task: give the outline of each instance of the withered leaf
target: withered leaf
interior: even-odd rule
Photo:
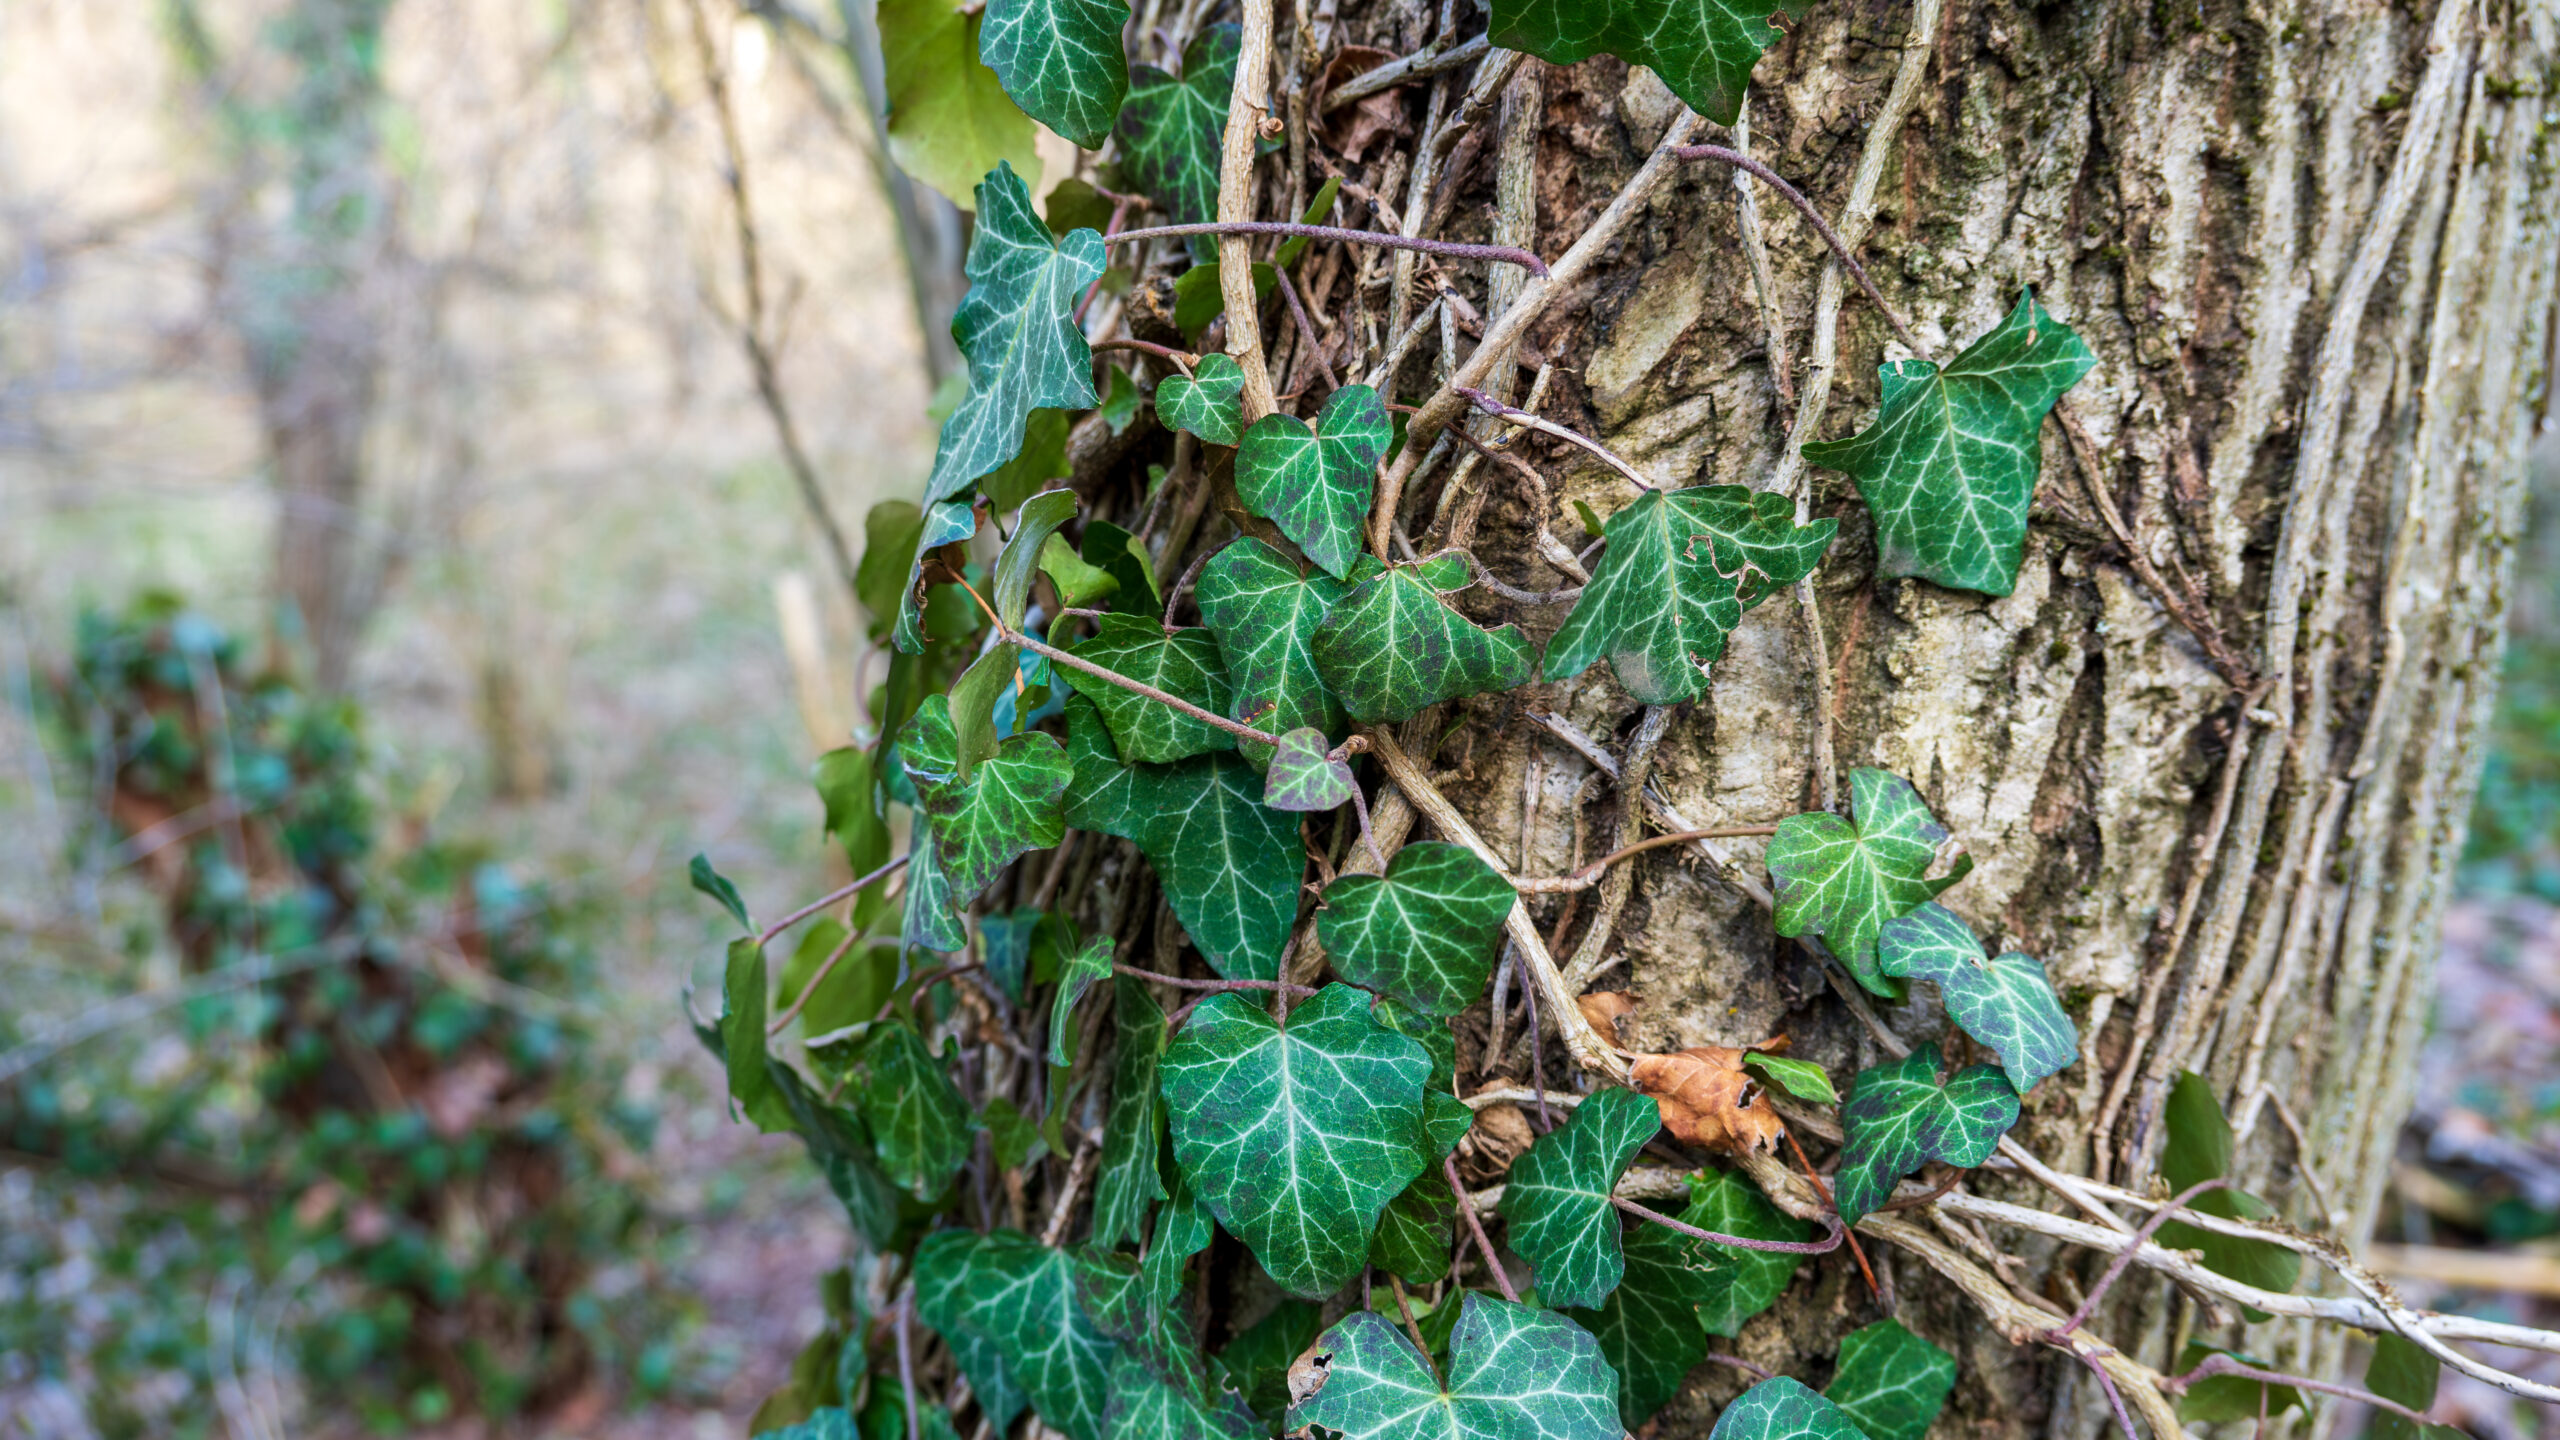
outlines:
[[[1656,1099],[1664,1127],[1681,1141],[1707,1149],[1736,1155],[1773,1149],[1785,1127],[1765,1096],[1761,1082],[1742,1067],[1746,1049],[1698,1045],[1675,1053],[1639,1055],[1631,1065],[1634,1088]]]
[[[1631,994],[1623,991],[1599,991],[1585,993],[1577,998],[1576,1005],[1586,1021],[1613,1044],[1622,1043],[1616,1024],[1635,1010],[1635,1003]]]

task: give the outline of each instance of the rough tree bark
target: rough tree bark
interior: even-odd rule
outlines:
[[[1869,517],[1845,477],[1789,461],[1794,441],[1843,436],[1873,416],[1876,362],[1904,354],[1792,210],[1704,163],[1657,190],[1604,263],[1549,309],[1488,387],[1519,398],[1549,361],[1541,408],[1670,481],[1790,488],[1843,531],[1814,583],[1748,616],[1705,699],[1675,713],[1651,765],[1655,786],[1693,825],[1759,823],[1826,802],[1849,766],[1880,765],[1912,778],[1978,861],[1945,902],[2008,945],[2045,957],[2085,1037],[2084,1064],[2034,1094],[2020,1136],[2051,1162],[2141,1186],[2152,1173],[2161,1092],[2182,1068],[2209,1075],[2244,1134],[2242,1179],[2300,1224],[2361,1242],[2373,1229],[2428,1007],[2437,923],[2479,765],[2529,441],[2545,383],[2554,275],[2553,159],[2544,137],[2560,24],[2547,2],[1842,0],[1821,5],[1761,62],[1744,141],[1839,221],[1890,299],[1943,358],[1995,323],[2029,284],[2101,357],[2051,425],[2021,582],[2006,600],[1875,577]],[[1548,903],[1560,944],[1642,997],[1626,1036],[1648,1051],[1787,1034],[1840,1072],[1885,1058],[1763,907],[1688,851],[1657,850],[1614,872],[1633,884]],[[1438,235],[1565,251],[1683,113],[1652,76],[1605,58],[1562,69],[1529,62],[1445,170],[1457,188]],[[1525,709],[1551,711],[1616,753],[1640,711],[1600,666],[1578,680],[1424,716],[1404,732],[1478,828],[1526,874],[1559,874],[1608,848],[1609,785]],[[1886,1246],[1908,1322],[1959,1353],[1964,1373],[1949,1422],[1974,1435],[2095,1435],[2106,1402],[2065,1357],[2015,1348]],[[1404,514],[1423,542],[1466,524],[1503,579],[1533,589],[1573,583],[1538,559],[1526,493],[1489,464],[1449,487],[1447,461],[1417,470]],[[1741,1356],[1817,1378],[1837,1337],[1874,1309],[1850,1266],[1822,1265],[1742,1336]],[[2202,1317],[2168,1286],[2136,1285],[2103,1327],[2156,1366]],[[1556,526],[1579,500],[1606,515],[1626,487],[1589,457],[1533,437],[1521,446],[1557,484]],[[1429,26],[1420,5],[1340,0],[1339,41],[1407,51]],[[2282,1368],[2334,1373],[2344,1337],[2280,1322],[2247,1339]],[[1659,1422],[1661,1435],[1700,1434],[1743,1379],[1708,1366]],[[2088,1256],[2023,1247],[2021,1275],[2060,1297],[2095,1274]],[[1470,607],[1546,632],[1563,615],[1474,593]],[[1447,372],[1416,357],[1399,390],[1415,399]],[[1493,323],[1510,297],[1452,277]],[[1768,247],[1767,320],[1746,229]],[[1408,121],[1423,118],[1428,81],[1405,89]],[[1915,1006],[1899,1022],[1914,1039],[1938,1027]],[[1472,72],[1439,81],[1454,110]]]

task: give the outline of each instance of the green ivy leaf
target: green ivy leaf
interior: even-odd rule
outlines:
[[[1928,1043],[1901,1060],[1864,1070],[1853,1079],[1850,1096],[1840,1112],[1846,1139],[1833,1187],[1836,1205],[1843,1222],[1852,1225],[1889,1199],[1898,1180],[1932,1160],[1968,1168],[1984,1163],[2019,1116],[2018,1095],[1999,1069],[1988,1065],[1973,1065],[1940,1084],[1941,1057],[1936,1045]]]
[[[1265,776],[1263,803],[1273,809],[1304,813],[1330,812],[1353,798],[1358,788],[1347,761],[1332,755],[1328,738],[1320,729],[1304,727],[1284,732]]]
[[[717,1029],[729,1093],[741,1112],[767,1134],[790,1127],[777,1102],[767,1065],[768,970],[762,946],[751,936],[732,941],[726,954],[723,979],[723,1010]]]
[[[1423,1169],[1421,1093],[1430,1065],[1420,1045],[1376,1023],[1364,993],[1336,983],[1293,1011],[1285,1031],[1270,1015],[1232,992],[1217,994],[1200,1004],[1165,1057],[1162,1074],[1175,1151],[1188,1182],[1223,1227],[1243,1240],[1281,1289],[1313,1299],[1328,1295],[1360,1271],[1379,1212]]]
[[[1076,1440],[1105,1440],[1103,1420],[1117,1345],[1095,1325],[1078,1298],[1074,1257],[1009,1229],[982,1235],[959,1228],[929,1234],[918,1248],[914,1264],[917,1314],[949,1344],[992,1422],[1007,1426],[1026,1398],[1045,1423]]]
[[[1329,736],[1344,729],[1347,717],[1318,670],[1313,648],[1317,630],[1350,588],[1320,571],[1306,573],[1265,542],[1247,536],[1227,545],[1204,565],[1194,591],[1205,625],[1217,636],[1233,687],[1230,717],[1272,733],[1309,727]]]
[[[1117,120],[1124,178],[1160,205],[1176,224],[1214,220],[1224,130],[1241,44],[1241,27],[1230,22],[1204,27],[1186,46],[1179,78],[1148,64],[1134,67],[1128,94]]]
[[[1809,0],[1701,0],[1692,4],[1665,6],[1640,0],[1492,0],[1491,25],[1493,44],[1526,52],[1557,64],[1571,64],[1603,52],[1652,69],[1673,94],[1720,125],[1731,125],[1737,117],[1756,59],[1782,35],[1776,18],[1802,19],[1810,8]]]
[[[1781,1376],[1759,1382],[1723,1409],[1709,1440],[1868,1440],[1839,1407],[1791,1377]]]
[[[1101,237],[1085,230],[1055,239],[1034,210],[1028,189],[1009,164],[1000,163],[978,188],[978,219],[965,266],[971,285],[955,314],[951,331],[968,364],[969,391],[942,429],[926,496],[929,503],[958,496],[974,481],[1010,461],[1021,450],[1027,420],[1036,408],[1087,409],[1099,403],[1092,379],[1091,351],[1072,314],[1084,291],[1105,269]]]
[[[1196,947],[1224,977],[1273,979],[1296,912],[1305,859],[1295,818],[1261,805],[1261,777],[1234,753],[1196,757],[1170,765],[1123,765],[1091,703],[1076,695],[1065,706],[1074,776],[1065,818],[1074,827],[1133,840],[1154,866],[1168,902]]]
[[[688,876],[692,888],[719,903],[738,923],[743,930],[753,933],[754,929],[743,900],[734,884],[718,873],[705,854],[698,853],[689,861]]]
[[[1105,1417],[1106,1433],[1114,1440],[1260,1440],[1266,1433],[1241,1396],[1231,1393],[1210,1394],[1170,1381],[1125,1350],[1113,1366],[1110,1404]]]
[[[1375,470],[1391,439],[1388,415],[1374,388],[1350,383],[1331,392],[1312,425],[1279,411],[1260,418],[1246,431],[1236,455],[1235,482],[1239,498],[1256,513],[1267,517],[1319,567],[1336,578],[1346,578],[1361,552],[1362,527],[1371,504]]]
[[[1972,864],[1908,781],[1881,770],[1859,767],[1849,776],[1855,824],[1820,811],[1786,817],[1769,843],[1765,857],[1776,890],[1776,931],[1785,937],[1819,936],[1864,987],[1891,998],[1900,997],[1879,966],[1877,944],[1882,925],[1923,905],[1968,873]],[[1943,876],[1932,876],[1945,850],[1954,850],[1953,864]]]
[[[850,1090],[850,1097],[873,1137],[882,1173],[893,1183],[923,1202],[939,1196],[968,1158],[975,1136],[971,1113],[938,1060],[912,1025],[898,1018],[873,1028],[866,1038],[857,1064],[863,1076]]]
[[[1044,202],[1044,219],[1052,233],[1061,236],[1080,228],[1104,232],[1117,203],[1099,193],[1091,180],[1071,175],[1052,186]],[[1123,69],[1125,86],[1125,60]]]
[[[1631,1223],[1623,1241],[1625,1276],[1598,1309],[1570,1312],[1598,1340],[1604,1358],[1619,1377],[1620,1417],[1629,1429],[1638,1428],[1678,1392],[1687,1374],[1711,1349],[1710,1335],[1728,1337],[1781,1294],[1802,1257],[1794,1254],[1753,1250],[1697,1240],[1663,1226]],[[1722,1234],[1802,1242],[1811,1228],[1780,1213],[1753,1186],[1732,1174],[1712,1170],[1690,1179],[1692,1201],[1675,1219]]]
[[[786,1065],[769,1061],[766,1070],[796,1133],[845,1210],[854,1230],[876,1249],[888,1245],[899,1227],[902,1196],[878,1167],[872,1139],[859,1111],[827,1100]]]
[[[1117,365],[1109,365],[1107,383],[1103,388],[1103,400],[1096,413],[1100,415],[1110,433],[1115,436],[1125,433],[1137,416],[1142,397],[1139,388],[1127,370]]]
[[[1744,1064],[1786,1093],[1812,1103],[1834,1105],[1838,1104],[1838,1095],[1826,1071],[1817,1063],[1756,1051],[1746,1052]]]
[[[1527,681],[1532,670],[1528,642],[1516,624],[1487,632],[1455,611],[1414,567],[1397,567],[1356,584],[1318,626],[1311,649],[1320,675],[1354,718],[1371,723],[1399,723],[1432,704],[1464,696],[1513,689]]]
[[[1087,521],[1080,542],[1081,557],[1111,575],[1118,584],[1110,608],[1118,613],[1158,616],[1166,609],[1161,587],[1153,571],[1146,545],[1125,529],[1105,521]]]
[[[1110,598],[1119,588],[1118,579],[1105,570],[1088,563],[1061,536],[1053,534],[1044,543],[1040,560],[1040,571],[1050,577],[1064,605],[1076,608],[1092,608],[1097,602]]]
[[[2365,1374],[2364,1389],[2423,1413],[2433,1405],[2440,1376],[2440,1361],[2398,1333],[2383,1333],[2374,1339],[2374,1352]],[[2449,1425],[2417,1425],[2398,1415],[2378,1411],[2367,1423],[2368,1440],[2465,1440],[2465,1432]],[[2209,1379],[2190,1390],[2189,1399],[2210,1383]],[[2180,1370],[2190,1370],[2201,1360],[2181,1362]]]
[[[1611,1087],[1589,1095],[1562,1126],[1538,1138],[1514,1164],[1499,1208],[1508,1225],[1508,1245],[1531,1263],[1540,1295],[1550,1305],[1587,1308],[1598,1305],[1622,1278],[1621,1224],[1611,1200],[1614,1187],[1636,1154],[1661,1126],[1656,1102],[1632,1090]]]
[[[1245,380],[1237,361],[1222,352],[1213,352],[1200,358],[1191,377],[1176,373],[1158,381],[1153,401],[1160,421],[1168,431],[1188,431],[1205,442],[1233,448],[1239,443],[1242,431],[1240,395]]]
[[[2173,1194],[2230,1173],[2235,1139],[2211,1083],[2193,1072],[2181,1072],[2171,1089],[2164,1108],[2165,1133],[2160,1164],[2162,1177]],[[2289,1293],[2300,1280],[2301,1255],[2271,1241],[2227,1235],[2172,1220],[2159,1228],[2160,1245],[2201,1251],[2206,1268],[2268,1291]],[[2200,1213],[2226,1219],[2259,1221],[2276,1217],[2273,1208],[2253,1195],[2228,1187],[2198,1195],[2187,1207]],[[2254,1322],[2263,1322],[2267,1314],[2244,1305],[2244,1314]]]
[[[1200,1202],[1188,1181],[1176,1170],[1166,1204],[1159,1210],[1152,1242],[1143,1261],[1141,1274],[1149,1295],[1160,1304],[1170,1304],[1180,1292],[1189,1258],[1208,1248],[1216,1232],[1210,1214]]]
[[[861,877],[877,869],[890,857],[892,841],[885,814],[885,788],[878,783],[872,753],[859,747],[847,746],[825,752],[813,765],[812,780],[824,808],[822,832],[838,840],[853,875]]]
[[[840,1407],[825,1407],[813,1411],[797,1422],[773,1428],[753,1431],[759,1437],[769,1437],[773,1440],[859,1440],[859,1432],[852,1416]],[[900,1434],[903,1435],[903,1413]]]
[[[1159,1166],[1165,1117],[1158,1093],[1158,1074],[1169,1037],[1164,1012],[1141,982],[1124,976],[1115,980],[1115,1022],[1118,1034],[1108,1108],[1095,1183],[1091,1239],[1095,1245],[1108,1246],[1141,1238],[1149,1205],[1165,1196]]]
[[[1098,150],[1109,135],[1129,85],[1121,33],[1131,17],[1126,0],[987,0],[979,54],[1023,111],[1082,149]]]
[[[1766,1251],[1700,1242],[1712,1262],[1704,1281],[1698,1311],[1699,1326],[1711,1336],[1737,1337],[1742,1325],[1777,1301],[1804,1259],[1797,1253]],[[1814,1227],[1777,1209],[1756,1186],[1735,1173],[1711,1169],[1690,1179],[1691,1202],[1678,1218],[1697,1228],[1745,1238],[1803,1243],[1814,1239]]]
[[[1744,613],[1773,591],[1811,574],[1838,529],[1833,519],[1798,527],[1788,496],[1736,486],[1706,486],[1649,493],[1611,516],[1603,530],[1608,543],[1589,585],[1547,647],[1543,675],[1550,682],[1578,675],[1604,656],[1627,693],[1645,704],[1674,704],[1706,693],[1710,670]]]
[[[1448,1383],[1443,1387],[1426,1358],[1396,1325],[1371,1310],[1355,1311],[1317,1341],[1332,1356],[1327,1380],[1314,1397],[1288,1411],[1292,1431],[1311,1423],[1355,1440],[1617,1440],[1621,1433],[1614,1401],[1616,1382],[1591,1335],[1562,1315],[1492,1299],[1470,1290],[1451,1338]]]
[[[1225,664],[1215,637],[1203,627],[1185,627],[1169,633],[1153,618],[1110,613],[1095,620],[1095,634],[1065,648],[1083,659],[1217,713],[1226,713],[1230,698]],[[1147,697],[1070,667],[1060,666],[1064,679],[1098,708],[1120,755],[1129,761],[1162,764],[1235,747],[1235,740],[1226,732]]]
[[[1114,941],[1107,935],[1095,936],[1068,958],[1053,995],[1050,1022],[1048,1064],[1065,1067],[1075,1060],[1079,1035],[1074,1023],[1074,1009],[1093,983],[1112,976]]]
[[[1076,1251],[1078,1296],[1097,1328],[1120,1344],[1123,1358],[1133,1358],[1160,1379],[1171,1381],[1185,1394],[1197,1396],[1205,1389],[1205,1367],[1191,1340],[1188,1318],[1179,1311],[1175,1294],[1159,1295],[1149,1286],[1139,1257],[1087,1244]]]
[[[966,949],[968,939],[963,917],[968,897],[958,894],[939,857],[930,816],[919,809],[911,829],[906,901],[902,916],[901,944],[946,954]]]
[[[989,1134],[994,1159],[999,1170],[1017,1170],[1048,1152],[1037,1119],[1026,1115],[1009,1099],[1000,1095],[988,1100],[979,1117],[981,1125]]]
[[[1871,1440],[1923,1440],[1951,1392],[1958,1371],[1954,1357],[1889,1317],[1861,1328],[1843,1339],[1833,1380],[1823,1393]]]
[[[1881,576],[1915,576],[1949,587],[2003,597],[2013,592],[2021,559],[2028,509],[2041,467],[2041,422],[2062,395],[2095,365],[2095,356],[2077,335],[2042,309],[2029,290],[1999,326],[1967,347],[1942,371],[1919,359],[1887,363],[1879,368],[1882,396],[1877,422],[1845,440],[1805,444],[1801,452],[1809,462],[1850,473],[1873,515]]]
[[[2293,1386],[2271,1385],[2239,1375],[2214,1375],[2194,1383],[2178,1400],[2178,1417],[2182,1422],[2217,1424],[2258,1420],[2262,1415],[2271,1417],[2290,1409],[2304,1409],[2301,1393]],[[2265,1363],[2234,1351],[2191,1341],[2182,1349],[2175,1368],[2180,1374],[2191,1370],[2213,1355],[2225,1354],[2262,1369]],[[2415,1432],[2417,1428],[2396,1416],[2389,1417],[2405,1431]]]
[[[1465,846],[1436,841],[1411,844],[1397,852],[1383,875],[1347,874],[1325,887],[1317,934],[1344,979],[1405,1001],[1429,1015],[1451,1016],[1465,1009],[1481,995],[1490,976],[1503,926],[1518,898],[1512,884]]]
[[[929,823],[934,862],[950,885],[949,907],[957,924],[957,911],[984,891],[1015,858],[1030,851],[1055,846],[1064,836],[1061,800],[1073,773],[1068,757],[1055,738],[1035,732],[1004,739],[993,754],[963,778],[948,698],[929,696],[900,736],[900,755]],[[962,942],[936,948],[958,949]]]
[[[1208,254],[1197,264],[1182,273],[1174,282],[1173,322],[1176,328],[1197,342],[1211,322],[1223,315],[1225,306],[1220,265],[1213,252]],[[1252,262],[1249,271],[1257,306],[1277,288],[1278,272],[1267,262]],[[1200,246],[1206,237],[1195,237],[1195,247]]]
[[[2005,953],[1992,960],[1967,924],[1934,902],[1886,924],[1879,935],[1880,968],[1889,976],[1927,980],[1938,984],[1949,1015],[1966,1033],[1998,1054],[2013,1087],[2023,1096],[2042,1079],[2068,1068],[2079,1058],[2076,1030],[2062,1009],[2040,962],[2024,954]]]
[[[978,919],[983,966],[1010,1003],[1020,1005],[1029,976],[1032,947],[1041,924],[1047,917],[1047,912],[1026,905],[1009,913],[989,912]]]
[[[982,20],[940,0],[882,0],[877,13],[883,52],[888,141],[891,157],[903,171],[925,182],[965,211],[978,202],[972,190],[989,170],[1009,164],[1035,182],[1040,174],[1035,127],[1006,94],[997,75],[980,62]]]
[[[996,513],[1009,513],[1050,482],[1069,478],[1073,471],[1066,451],[1070,427],[1068,411],[1043,406],[1031,411],[1024,425],[1021,447],[1013,458],[978,479],[978,489]]]
[[[856,596],[871,619],[870,633],[875,641],[883,637],[885,625],[899,608],[902,563],[915,554],[923,519],[921,509],[911,501],[901,499],[878,502],[865,514],[865,539],[856,574]]]
[[[804,1035],[819,1036],[874,1017],[893,986],[897,952],[890,946],[861,947],[853,932],[831,918],[822,917],[809,926],[785,967],[781,987],[786,1005],[808,988],[820,967],[841,948],[847,948],[802,1008],[800,1022]]]

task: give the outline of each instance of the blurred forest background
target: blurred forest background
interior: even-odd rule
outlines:
[[[732,1436],[826,1321],[817,1277],[839,1259],[833,1203],[794,1145],[727,1121],[717,1068],[686,1029],[684,987],[716,980],[720,917],[685,884],[694,849],[784,901],[830,883],[810,762],[856,726],[862,636],[758,389],[785,396],[827,506],[853,528],[874,501],[917,494],[932,454],[931,398],[950,353],[917,320],[949,295],[911,286],[898,217],[948,265],[961,222],[936,196],[892,189],[855,62],[865,5],[667,0],[0,0],[0,997],[0,1435],[450,1433],[471,1407],[539,1414],[560,1434]],[[2546,447],[2497,754],[2475,825],[2469,899],[2450,922],[2438,1026],[2466,1063],[2432,1060],[2408,1143],[2399,1241],[2507,1245],[2498,1284],[2560,1293],[2560,488]],[[730,167],[703,60],[726,79],[754,202],[761,293],[744,292]],[[153,712],[188,734],[257,736],[148,757],[166,782],[130,782],[116,748]],[[206,983],[244,955],[275,967],[258,986]],[[301,684],[264,683],[279,655]]]

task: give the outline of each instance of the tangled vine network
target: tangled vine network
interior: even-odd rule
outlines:
[[[1885,574],[1996,597],[2015,589],[2048,416],[2082,444],[2066,396],[2096,357],[2032,292],[1948,359],[1933,357],[1858,261],[1881,173],[1930,55],[1940,4],[1921,0],[1839,218],[1749,153],[1743,89],[1796,0],[1659,10],[1618,0],[1491,0],[1486,23],[1446,5],[1423,48],[1339,75],[1302,12],[1279,25],[1271,0],[1174,7],[993,0],[957,25],[1018,109],[1083,148],[1092,166],[1038,203],[1009,159],[984,171],[953,335],[967,370],[921,501],[876,508],[858,562],[811,479],[771,365],[744,170],[706,25],[695,30],[731,154],[751,363],[847,583],[875,620],[866,742],[819,762],[827,825],[858,879],[759,927],[733,883],[697,858],[693,881],[736,917],[718,1018],[696,1022],[748,1120],[802,1138],[865,1245],[829,1289],[830,1324],[758,1423],[786,1434],[1001,1432],[1026,1411],[1073,1440],[1323,1431],[1608,1440],[1644,1426],[1700,1364],[1724,1363],[1755,1380],[1717,1419],[1718,1440],[1918,1440],[1954,1384],[1955,1358],[1889,1318],[1850,1335],[1823,1392],[1715,1348],[1825,1254],[1892,1305],[1880,1242],[1942,1278],[2007,1339],[2085,1364],[2129,1437],[2284,1410],[2311,1390],[2422,1423],[2442,1366],[2546,1403],[2560,1392],[2477,1358],[2474,1343],[2560,1354],[2560,1334],[2410,1308],[2336,1240],[2281,1224],[2229,1178],[2232,1131],[2212,1086],[2190,1075],[2169,1090],[2157,1181],[2132,1188],[2048,1166],[2012,1135],[2025,1094],[2081,1062],[2081,1035],[2035,957],[1993,953],[1942,897],[1973,862],[1908,779],[1818,758],[1820,808],[1741,826],[1692,825],[1651,782],[1655,751],[1752,607],[1790,592],[1803,612],[1838,522],[1810,518],[1806,464],[1845,472],[1872,515]],[[1675,486],[1539,411],[1554,361],[1519,358],[1531,326],[1563,316],[1661,186],[1704,165],[1734,177],[1778,388],[1798,438],[1763,486]],[[1889,1059],[1840,1083],[1781,1044],[1644,1054],[1620,1046],[1621,995],[1594,989],[1638,854],[1675,845],[1770,911]],[[1562,875],[1518,874],[1428,772],[1451,702],[1570,679],[1605,661],[1642,714],[1616,745],[1528,709],[1621,797],[1605,854]],[[1650,67],[1684,108],[1563,254],[1542,260],[1522,212],[1538,128],[1503,109],[1528,57],[1568,64],[1599,52]],[[2331,1384],[2198,1344],[2167,1374],[2089,1328],[2110,1290],[2139,1269],[2208,1309],[2336,1323],[2376,1337],[2364,1385]],[[1313,120],[1433,80],[1425,126],[1382,184],[1358,185],[1310,139]],[[1807,387],[1792,395],[1757,195],[1798,211],[1823,246]],[[1851,285],[1903,344],[1866,429],[1817,442]],[[1514,443],[1533,432],[1589,453],[1630,487],[1578,550],[1557,535],[1550,482]],[[1488,488],[1516,484],[1556,589],[1510,584],[1470,546]],[[2020,1283],[1989,1231],[2010,1230],[2107,1257],[2070,1308]],[[1499,174],[1491,244],[1442,240],[1453,154],[1491,144]],[[2238,693],[2263,684],[2135,552],[2135,571]],[[1525,1047],[1530,1079],[1461,1087],[1454,1020],[1490,1011],[1483,1075]],[[1912,1048],[1877,1015],[1932,984],[1952,1031]],[[1482,625],[1458,601],[1475,588],[1557,619],[1541,652],[1518,624]],[[1205,1344],[1211,1286],[1261,1317]],[[2042,1188],[2051,1209],[1974,1194],[1982,1173]],[[1151,475],[1124,463],[1148,434],[1170,441]],[[1559,894],[1564,918],[1542,932],[1531,901]],[[1578,1077],[1549,1084],[1548,1036]]]

